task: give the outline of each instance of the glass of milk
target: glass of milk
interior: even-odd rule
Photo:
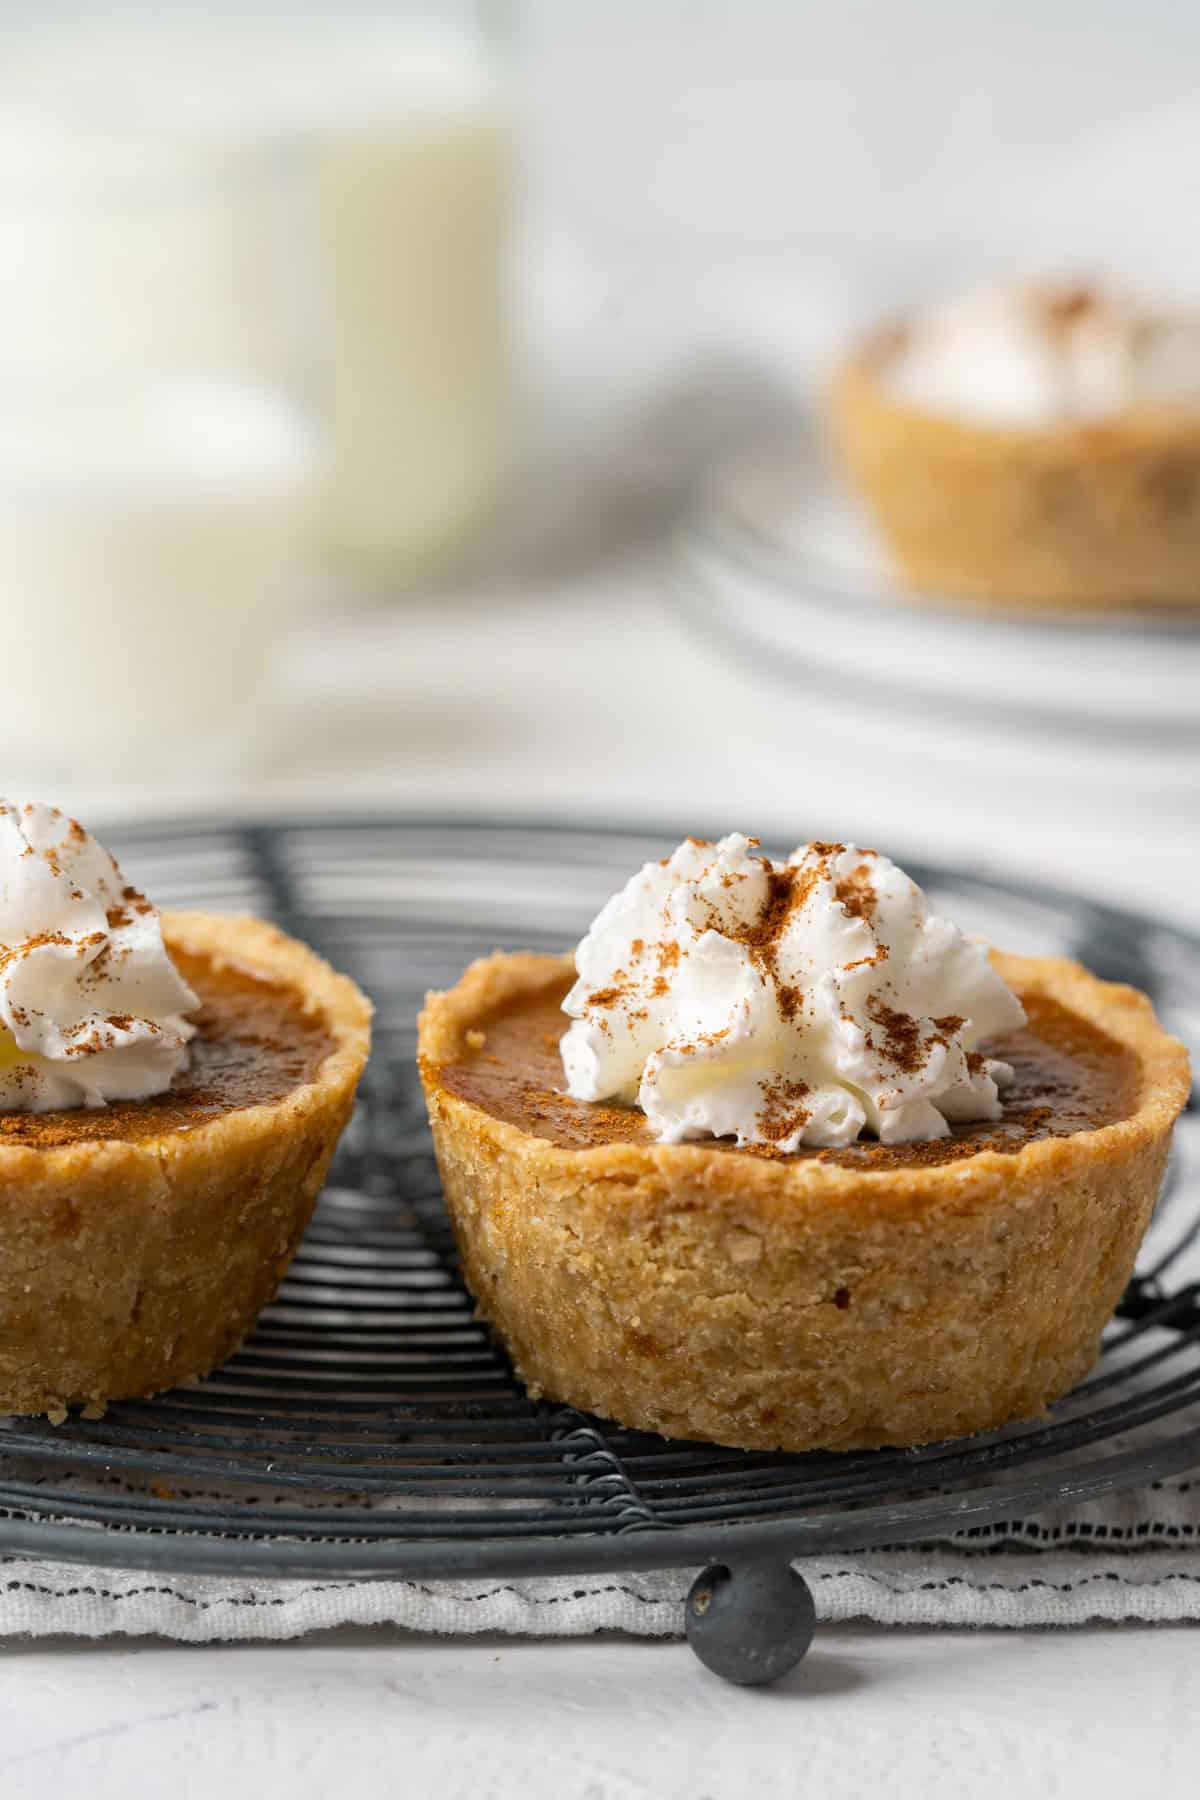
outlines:
[[[155,776],[177,761],[227,768],[261,730],[289,616],[306,596],[321,539],[388,591],[452,559],[501,494],[512,446],[506,277],[513,130],[493,7],[482,0],[344,0],[335,10],[284,0],[205,5],[182,0],[175,7],[31,9],[29,30],[0,44],[0,613],[9,679],[0,737],[8,761],[66,771],[125,763]]]
[[[496,7],[401,6],[347,31],[332,39],[320,67],[321,108],[316,131],[316,234],[330,464],[324,516],[328,543],[386,588],[443,567],[466,544],[495,507],[509,471],[514,437],[507,288],[514,152],[513,108],[495,38]]]
[[[262,129],[249,100],[232,93],[227,73],[241,64],[231,31],[204,28],[184,10],[156,27],[111,16],[106,6],[66,21],[50,13],[44,28],[7,38],[0,20],[0,379],[118,372],[136,379],[147,372],[184,368],[241,372],[273,384],[296,380],[304,317],[286,235],[295,182],[294,160],[280,134]]]
[[[4,570],[4,702],[0,712],[0,761],[29,780],[68,785],[121,780],[139,772],[150,789],[178,780],[203,785],[238,768],[270,728],[276,654],[306,566],[318,462],[316,441],[304,417],[276,393],[236,377],[165,376],[141,381],[0,393],[0,565]]]
[[[182,6],[167,20],[106,8],[44,20],[8,41],[0,58],[0,556],[7,701],[0,715],[4,762],[49,785],[141,777],[150,790],[204,783],[248,768],[272,721],[271,698],[290,620],[310,589],[321,459],[319,438],[302,403],[304,306],[296,304],[298,249],[289,239],[299,162],[282,120],[254,104],[249,73],[270,45]]]

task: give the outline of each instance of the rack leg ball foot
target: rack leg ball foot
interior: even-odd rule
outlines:
[[[803,1658],[811,1643],[817,1622],[811,1589],[789,1562],[773,1559],[711,1565],[695,1579],[686,1602],[686,1633],[693,1652],[715,1674],[738,1685],[764,1685],[779,1680]]]

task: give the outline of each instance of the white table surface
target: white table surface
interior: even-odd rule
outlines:
[[[127,1800],[139,1795],[251,1794],[294,1800],[336,1793],[620,1799],[633,1796],[856,1795],[875,1791],[926,1796],[1194,1794],[1200,1758],[1200,1639],[1188,1627],[973,1634],[838,1626],[823,1630],[806,1667],[775,1692],[740,1692],[716,1682],[681,1644],[605,1640],[548,1642],[440,1640],[350,1629],[298,1644],[207,1649],[128,1641],[9,1643],[0,1647],[0,1795]],[[665,605],[659,563],[647,556],[502,592],[314,621],[299,634],[291,667],[293,726],[269,762],[233,786],[101,787],[63,796],[86,815],[199,804],[256,810],[378,806],[672,819],[686,826],[764,828],[785,838],[832,833],[1043,874],[1194,921],[1200,855],[1186,782],[1173,800],[1063,790],[1050,763],[1039,785],[1007,782],[1002,754],[986,781],[943,747],[932,759],[890,726],[879,740],[828,703],[743,672],[688,638]]]
[[[921,1796],[925,1799],[1153,1795],[1163,1800],[1194,1795],[1200,1735],[1200,1643],[1188,1628],[1128,1628],[1049,1633],[889,1631],[841,1625],[824,1631],[801,1669],[774,1689],[751,1691],[724,1686],[698,1665],[685,1645],[598,1639],[570,1641],[448,1640],[347,1629],[295,1644],[198,1648],[138,1642],[10,1644],[0,1649],[0,1791],[9,1800],[85,1795],[91,1800],[208,1800],[215,1795],[327,1800],[330,1795],[438,1797],[446,1800],[717,1800]]]

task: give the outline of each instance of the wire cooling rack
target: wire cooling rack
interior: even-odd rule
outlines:
[[[813,1630],[812,1598],[790,1562],[805,1555],[929,1539],[1164,1477],[1200,1463],[1200,1307],[1197,1287],[1177,1274],[1200,1231],[1200,1119],[1187,1115],[1142,1263],[1110,1329],[1098,1370],[1043,1420],[951,1443],[844,1455],[747,1454],[632,1432],[564,1406],[532,1401],[480,1322],[459,1276],[413,1067],[416,1013],[426,988],[450,983],[469,959],[495,947],[566,948],[621,879],[675,841],[665,834],[369,819],[248,824],[201,822],[107,833],[128,874],[163,904],[268,913],[359,979],[377,1003],[376,1050],[326,1192],[282,1290],[242,1349],[209,1378],[148,1401],[113,1403],[101,1420],[0,1420],[0,1551],[128,1568],[248,1576],[428,1579],[701,1566],[684,1615],[694,1649],[711,1667],[737,1681],[771,1680],[802,1656]],[[962,923],[1017,951],[1075,954],[1102,975],[1143,986],[1170,1027],[1200,1047],[1200,939],[1059,892],[909,863],[910,870]]]

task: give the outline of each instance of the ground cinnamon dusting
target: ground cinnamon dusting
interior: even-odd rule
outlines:
[[[776,991],[780,1014],[785,1022],[792,1022],[802,1007],[803,997],[802,990],[796,985],[777,982]]]
[[[610,1008],[619,1003],[624,997],[627,989],[624,984],[615,983],[605,988],[594,990],[587,998],[584,1004],[589,1009],[593,1007]]]
[[[72,947],[72,940],[63,933],[46,931],[32,936],[13,946],[0,946],[0,971],[15,960],[31,951],[50,946]]]
[[[1044,320],[1051,331],[1064,333],[1098,307],[1098,297],[1093,290],[1083,284],[1039,297]]]
[[[850,917],[861,919],[868,924],[873,919],[878,905],[878,894],[871,880],[870,866],[863,861],[838,881],[835,889],[836,897]]]
[[[769,1143],[778,1143],[795,1135],[808,1123],[812,1111],[802,1104],[810,1092],[806,1083],[780,1079],[762,1082],[761,1089],[764,1104],[756,1118],[756,1123],[763,1138]]]
[[[791,916],[803,907],[824,871],[824,864],[804,869],[788,865],[766,868],[767,892],[765,902],[757,920],[740,927],[727,927],[725,935],[744,946],[763,977],[779,989],[778,955],[782,937]]]
[[[883,1044],[877,1044],[873,1036],[868,1033],[868,1041],[872,1049],[876,1049],[902,1073],[915,1075],[928,1061],[928,1046],[922,1040],[919,1021],[911,1015],[894,1010],[877,996],[872,996],[867,1003],[868,1015],[882,1028]]]
[[[888,947],[880,943],[872,955],[853,960],[843,965],[844,972],[849,972],[860,967],[876,966],[889,958]]]
[[[106,921],[111,931],[130,925],[135,917],[148,915],[153,912],[154,908],[137,889],[127,886],[122,891],[122,902],[108,909],[106,915]]]

